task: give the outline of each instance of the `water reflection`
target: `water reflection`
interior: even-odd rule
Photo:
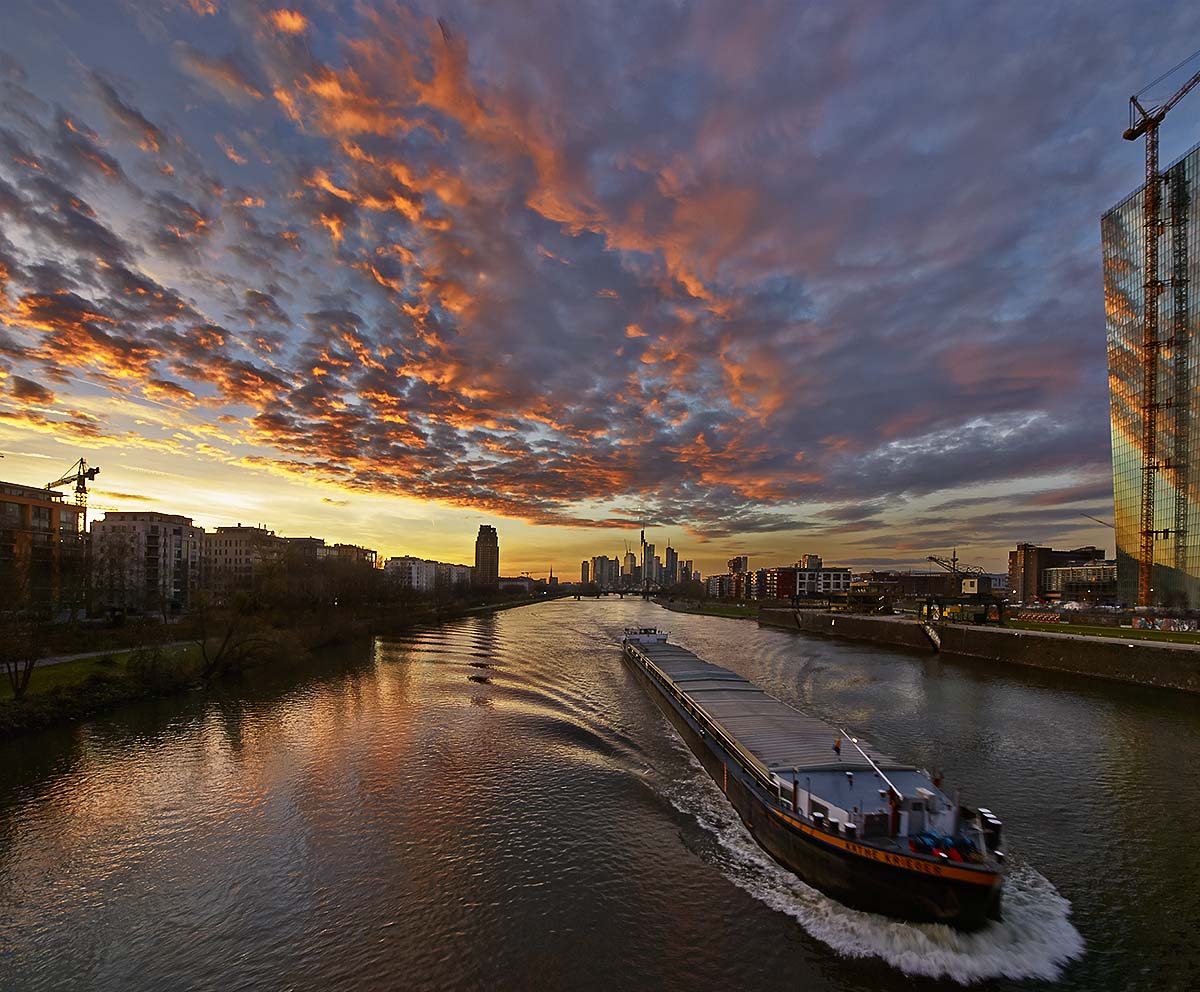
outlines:
[[[640,602],[567,602],[459,621],[341,650],[304,670],[254,679],[227,691],[150,701],[90,722],[0,746],[0,985],[9,988],[311,987],[315,988],[764,987],[781,976],[815,988],[907,988],[904,972],[1006,982],[1006,975],[1051,976],[1077,926],[1090,951],[1059,974],[1060,988],[1138,987],[1138,958],[1154,954],[1163,988],[1197,967],[1188,921],[1200,917],[1192,879],[1199,868],[1175,816],[1200,800],[1195,775],[1200,725],[1192,701],[1175,695],[1011,670],[984,669],[756,628],[750,623],[665,614]],[[969,942],[844,911],[764,858],[621,662],[614,640],[629,623],[666,625],[685,646],[743,672],[799,707],[857,728],[897,757],[947,768],[951,781],[1001,812],[1020,875],[1009,928]]]

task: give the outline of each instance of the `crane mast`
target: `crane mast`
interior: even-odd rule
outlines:
[[[1159,126],[1167,114],[1200,80],[1198,71],[1162,105],[1144,108],[1136,95],[1130,97],[1130,125],[1122,136],[1128,141],[1145,136],[1145,185],[1143,203],[1143,296],[1141,344],[1142,376],[1141,414],[1143,463],[1139,525],[1139,560],[1137,605],[1151,606],[1151,584],[1154,559],[1154,543],[1157,538],[1170,536],[1170,532],[1155,531],[1155,505],[1157,474],[1162,467],[1171,467],[1178,473],[1185,471],[1181,464],[1166,466],[1159,464],[1157,447],[1158,413],[1162,405],[1158,397],[1159,349],[1167,343],[1179,351],[1186,341],[1180,334],[1186,323],[1186,264],[1181,269],[1177,257],[1172,283],[1176,293],[1175,334],[1164,341],[1159,336],[1159,295],[1165,286],[1159,277],[1159,239],[1162,228],[1160,204],[1162,177],[1159,172]],[[1186,516],[1176,504],[1176,559],[1182,557]],[[1176,257],[1187,234],[1177,234],[1174,243]],[[1178,209],[1180,200],[1173,196],[1173,207]],[[1177,437],[1177,454],[1183,454]],[[1178,310],[1183,295],[1183,311]],[[1176,375],[1181,371],[1176,360]]]
[[[87,482],[93,480],[100,472],[100,468],[95,466],[89,467],[85,459],[79,458],[61,477],[46,485],[46,490],[51,490],[60,485],[74,484],[75,502],[80,510],[80,523],[86,531],[87,487]]]

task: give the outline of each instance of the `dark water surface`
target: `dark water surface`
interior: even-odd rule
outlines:
[[[1200,864],[1194,835],[1200,812],[1200,710],[1194,697],[1012,670],[988,670],[771,630],[747,622],[670,614],[642,602],[560,602],[447,624],[343,651],[301,679],[224,698],[198,694],[132,706],[87,723],[0,746],[0,987],[7,989],[777,989],[1021,988],[1174,990],[1200,987]],[[683,646],[743,673],[791,703],[861,732],[895,756],[948,770],[948,781],[1004,818],[1011,865],[1004,923],[970,936],[849,911],[803,885],[764,856],[621,661],[617,640],[623,625],[664,625]]]

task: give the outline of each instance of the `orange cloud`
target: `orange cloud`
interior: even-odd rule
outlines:
[[[216,134],[214,139],[229,160],[238,165],[243,165],[247,164],[247,159],[236,151],[231,144],[224,139],[220,134]]]
[[[308,19],[299,11],[284,8],[268,12],[268,19],[275,29],[283,34],[296,35],[304,33],[309,27]]]

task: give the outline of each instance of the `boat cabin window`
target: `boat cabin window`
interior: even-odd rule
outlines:
[[[910,807],[912,811],[917,812],[924,811],[925,808],[923,802],[917,801],[912,802]]]

